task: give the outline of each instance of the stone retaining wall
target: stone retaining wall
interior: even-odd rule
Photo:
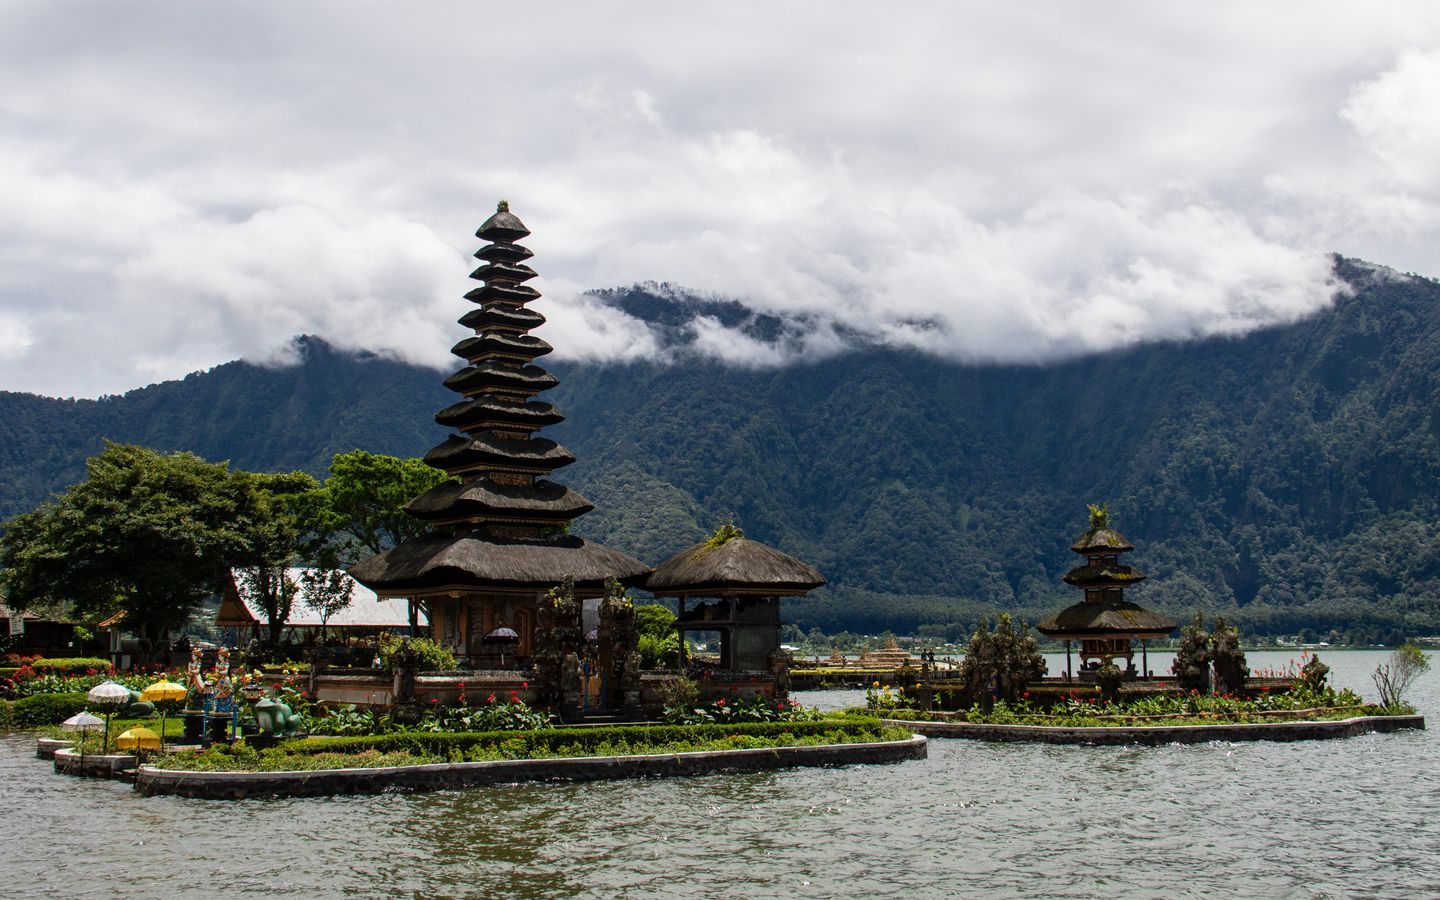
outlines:
[[[398,767],[262,773],[186,772],[140,767],[134,787],[148,796],[167,794],[209,799],[237,799],[259,796],[315,796],[429,790],[533,781],[575,781],[684,776],[795,767],[887,763],[926,758],[927,738],[917,735],[903,741],[625,756],[489,761]]]
[[[925,736],[1005,742],[1033,742],[1057,744],[1118,745],[1136,744],[1153,745],[1218,741],[1290,741],[1340,738],[1375,732],[1386,733],[1402,730],[1426,728],[1423,715],[1357,717],[1341,720],[1178,726],[1079,727],[981,724],[958,722],[925,722],[885,719],[886,724],[898,725]]]
[[[83,756],[71,749],[59,749],[53,755],[55,772],[59,773],[101,778],[113,778],[123,770],[136,768],[137,758],[134,754],[87,754]]]
[[[75,741],[68,739],[38,738],[37,743],[36,757],[44,759],[53,759],[57,751],[73,748]]]

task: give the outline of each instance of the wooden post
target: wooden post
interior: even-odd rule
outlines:
[[[1142,639],[1142,680],[1150,678],[1148,666],[1148,639]]]
[[[685,670],[687,663],[687,658],[685,632],[683,622],[686,610],[686,596],[680,595],[678,602],[677,624],[676,624],[679,641],[679,667],[682,671]]]
[[[1066,680],[1068,684],[1072,681],[1071,658],[1071,646],[1072,642],[1069,638],[1065,640],[1066,654]]]

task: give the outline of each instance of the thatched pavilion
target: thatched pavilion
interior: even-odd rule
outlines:
[[[476,234],[488,243],[474,255],[484,263],[470,275],[483,284],[464,296],[476,306],[458,321],[475,332],[451,348],[467,364],[444,381],[462,399],[436,414],[436,421],[455,431],[426,455],[425,461],[455,477],[411,501],[406,511],[432,524],[429,533],[355,564],[349,574],[383,598],[408,596],[427,608],[433,636],[473,667],[522,668],[534,654],[539,607],[547,591],[571,576],[577,599],[601,597],[607,577],[630,585],[647,573],[647,566],[627,554],[566,534],[570,521],[594,508],[582,495],[545,477],[576,460],[566,449],[537,432],[564,419],[553,405],[534,398],[559,381],[533,361],[553,348],[528,332],[546,320],[527,306],[541,294],[524,283],[538,274],[525,262],[533,253],[515,242],[531,233],[503,201]],[[494,644],[494,635],[505,635],[504,644]]]
[[[678,626],[683,667],[687,633],[702,632],[718,633],[720,640],[719,664],[701,669],[711,690],[745,686],[783,693],[786,663],[780,650],[780,597],[801,595],[827,582],[815,568],[765,544],[745,538],[738,528],[726,525],[709,539],[686,549],[659,565],[641,585],[658,597],[678,597]]]
[[[1073,642],[1079,642],[1082,674],[1099,665],[1124,657],[1129,677],[1134,677],[1134,642],[1141,642],[1142,672],[1148,676],[1148,641],[1168,636],[1177,627],[1174,622],[1123,598],[1124,589],[1146,578],[1138,570],[1119,562],[1120,555],[1133,550],[1133,546],[1117,531],[1109,527],[1108,510],[1092,505],[1089,529],[1076,540],[1070,549],[1085,558],[1085,563],[1069,571],[1062,580],[1084,591],[1084,599],[1038,624],[1035,629],[1048,637],[1064,641],[1066,648],[1066,678],[1071,680],[1070,655]]]

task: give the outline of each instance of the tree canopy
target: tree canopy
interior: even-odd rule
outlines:
[[[87,478],[49,502],[8,522],[0,539],[0,588],[12,609],[64,606],[71,614],[87,618],[121,611],[151,649],[181,625],[205,596],[216,591],[232,566],[263,564],[280,556],[288,539],[293,554],[296,519],[287,512],[285,497],[301,496],[319,487],[305,474],[265,475],[231,471],[226,463],[209,463],[188,452],[164,454],[139,446],[107,443],[103,451],[86,462]]]
[[[321,539],[310,554],[323,564],[350,563],[366,555],[375,554],[424,532],[427,525],[404,512],[405,505],[420,494],[450,478],[447,474],[415,458],[406,459],[358,450],[334,456],[329,469],[329,476],[311,501],[316,515],[316,533]]]

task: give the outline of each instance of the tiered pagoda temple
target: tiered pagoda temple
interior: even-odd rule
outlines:
[[[426,454],[425,461],[454,477],[411,501],[406,511],[432,525],[428,533],[353,565],[349,573],[381,598],[406,597],[426,607],[434,640],[453,649],[462,662],[480,668],[524,667],[532,657],[539,606],[547,591],[572,576],[577,598],[600,597],[609,576],[627,585],[645,576],[649,567],[626,554],[566,534],[569,523],[594,507],[576,492],[546,477],[576,460],[566,449],[537,432],[564,419],[553,405],[535,398],[559,381],[533,361],[553,348],[528,332],[546,320],[527,306],[541,294],[524,283],[538,274],[526,263],[533,253],[516,242],[531,233],[503,201],[476,233],[486,244],[474,255],[484,263],[470,275],[483,284],[464,296],[476,306],[458,321],[475,332],[451,348],[467,364],[443,382],[463,399],[437,413],[436,421],[455,431]]]
[[[1035,629],[1048,637],[1063,641],[1067,649],[1066,678],[1071,680],[1070,656],[1073,642],[1078,642],[1082,676],[1103,664],[1125,658],[1128,677],[1148,676],[1148,641],[1168,636],[1177,627],[1174,622],[1124,599],[1124,589],[1146,578],[1140,571],[1119,562],[1120,555],[1133,550],[1133,546],[1117,531],[1109,527],[1108,512],[1104,507],[1090,506],[1090,528],[1071,545],[1071,550],[1084,557],[1084,564],[1072,569],[1062,577],[1065,582],[1083,590],[1084,599],[1037,625]],[[1134,670],[1134,644],[1140,641],[1142,653],[1141,674]]]

